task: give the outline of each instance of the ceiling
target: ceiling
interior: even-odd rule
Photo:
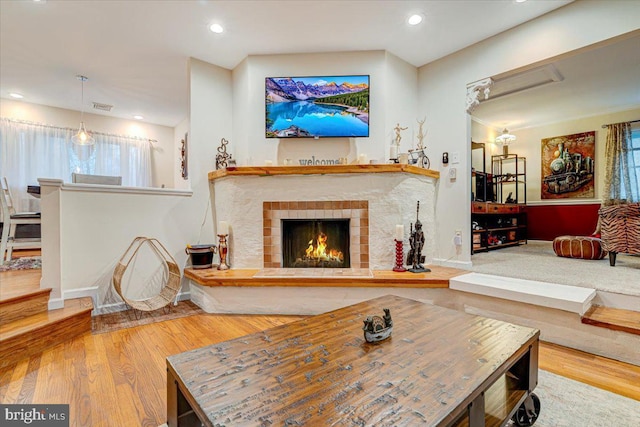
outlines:
[[[495,77],[496,83],[492,88],[488,99],[481,101],[479,106],[472,112],[472,116],[481,123],[497,130],[507,128],[511,131],[574,119],[608,113],[640,108],[640,31],[636,31],[632,37],[624,37],[619,40],[573,54],[521,72],[508,73]],[[524,87],[534,83],[539,77],[542,81],[551,76],[550,83],[517,92],[517,86]],[[499,96],[505,90],[516,89],[513,93]]]
[[[66,1],[59,0],[24,1],[1,1],[0,6],[0,97],[7,98],[10,91],[24,94],[24,101],[74,110],[81,110],[80,82],[74,76],[81,74],[90,78],[85,84],[84,111],[127,119],[137,114],[144,116],[146,122],[174,127],[188,115],[188,91],[187,66],[189,56],[232,70],[248,55],[373,50],[385,50],[416,66],[421,66],[570,3],[573,0],[531,1],[520,3],[513,0],[403,1],[346,1],[310,0],[304,1],[104,0]],[[413,13],[423,14],[423,24],[411,28],[404,22]],[[223,34],[214,34],[207,29],[214,21],[226,27]],[[92,109],[92,102],[114,105],[109,113]]]

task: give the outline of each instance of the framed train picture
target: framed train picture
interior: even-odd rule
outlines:
[[[541,139],[541,181],[541,199],[591,198],[595,198],[594,171],[595,146],[595,131]]]

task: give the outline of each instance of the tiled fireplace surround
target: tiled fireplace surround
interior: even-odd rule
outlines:
[[[369,268],[369,202],[365,200],[342,200],[338,201],[263,201],[263,242],[264,268],[280,268],[282,264],[281,235],[281,219],[350,219],[350,250],[351,268]]]

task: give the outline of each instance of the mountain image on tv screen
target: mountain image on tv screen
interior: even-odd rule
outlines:
[[[350,76],[286,77],[268,77],[265,81],[266,111],[266,138],[369,137],[369,75]]]

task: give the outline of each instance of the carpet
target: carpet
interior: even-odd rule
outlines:
[[[22,257],[13,259],[7,263],[0,264],[0,272],[11,271],[16,270],[37,269],[41,269],[42,265],[41,257]]]
[[[608,257],[601,260],[587,260],[557,257],[553,251],[552,242],[546,241],[529,241],[526,245],[516,246],[488,252],[474,254],[471,259],[473,266],[469,269],[475,272],[515,278],[539,280],[545,282],[576,286],[629,295],[640,296],[640,256],[618,254],[616,266],[610,267]]]
[[[170,309],[164,308],[148,312],[144,312],[131,309],[110,313],[100,315],[92,317],[92,334],[98,334],[116,331],[122,329],[128,328],[180,318],[198,314],[205,314],[203,310],[191,301],[180,301],[177,305],[170,304]]]
[[[534,392],[541,399],[541,409],[539,417],[534,426],[540,427],[636,427],[640,418],[640,402],[626,397],[557,375],[543,370],[539,370],[539,383]]]
[[[560,376],[543,370],[539,370],[539,383],[534,392],[541,399],[541,408],[539,417],[533,427],[637,427],[640,419],[640,402],[620,395]],[[515,426],[511,420],[506,426],[511,427]],[[165,423],[159,427],[166,427]]]

